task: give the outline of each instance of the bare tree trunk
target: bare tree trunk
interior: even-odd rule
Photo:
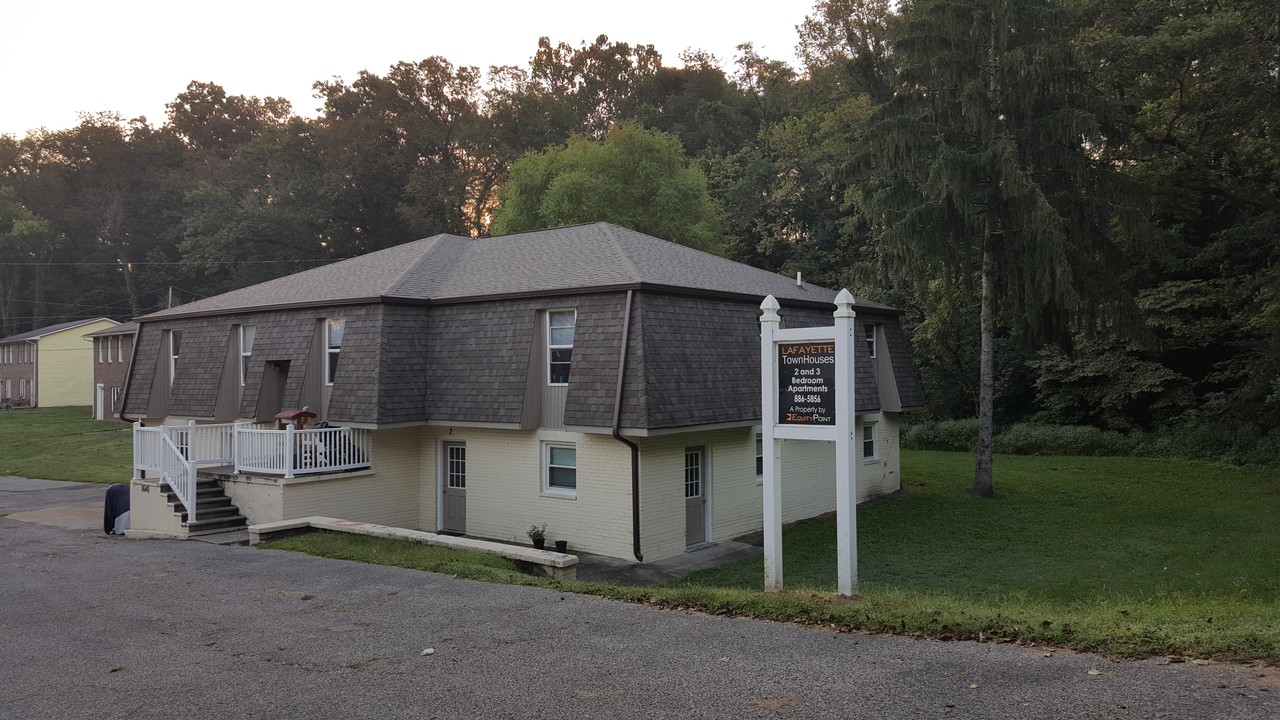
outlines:
[[[994,495],[992,470],[993,454],[994,356],[993,347],[994,325],[993,315],[994,293],[994,265],[992,244],[993,240],[990,225],[991,221],[988,216],[982,256],[980,381],[978,414],[979,428],[973,494],[989,498]]]

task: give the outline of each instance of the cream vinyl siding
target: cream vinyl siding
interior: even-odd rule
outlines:
[[[113,321],[101,320],[43,336],[38,340],[37,391],[38,404],[43,407],[92,405],[94,388],[94,346],[82,336],[116,326]]]

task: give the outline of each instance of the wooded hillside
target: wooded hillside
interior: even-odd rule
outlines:
[[[748,43],[730,61],[691,51],[678,59],[661,58],[651,46],[602,38],[575,46],[542,38],[527,67],[454,67],[446,58],[404,61],[382,72],[316,82],[316,117],[301,117],[283,100],[230,95],[214,81],[194,81],[170,103],[163,123],[95,114],[75,127],[0,137],[0,337],[73,318],[105,315],[117,320],[441,232],[484,235],[519,183],[507,184],[513,163],[531,152],[521,172],[556,204],[520,217],[585,218],[580,208],[601,205],[599,191],[637,177],[671,177],[683,193],[707,192],[710,200],[683,204],[700,247],[717,248],[728,257],[906,309],[933,419],[972,417],[978,410],[983,283],[989,288],[991,381],[996,426],[1025,420],[1164,434],[1202,453],[1247,462],[1280,458],[1280,6],[1271,0],[821,0],[798,31],[801,68],[759,56]],[[610,162],[635,172],[638,147],[655,156],[675,147],[680,161],[664,160],[663,174],[609,175]],[[644,206],[611,209],[611,218],[644,212]],[[630,142],[606,153],[585,144]],[[567,180],[546,174],[559,167],[576,167]]]

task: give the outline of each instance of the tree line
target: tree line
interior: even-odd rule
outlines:
[[[179,299],[205,296],[441,232],[476,235],[603,219],[873,299],[905,309],[933,419],[986,416],[989,428],[1023,420],[1173,434],[1222,457],[1256,460],[1280,457],[1280,9],[1267,0],[911,0],[820,0],[798,30],[799,67],[761,56],[745,43],[730,62],[691,50],[670,65],[650,46],[601,38],[575,46],[542,38],[527,66],[470,68],[436,57],[314,84],[319,114],[303,118],[284,100],[230,95],[215,82],[193,82],[169,104],[163,123],[95,113],[71,128],[0,137],[0,336],[86,315],[131,318]]]

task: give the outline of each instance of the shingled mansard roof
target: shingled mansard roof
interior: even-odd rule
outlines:
[[[789,301],[829,306],[837,293],[814,285],[797,286],[796,280],[606,223],[597,223],[495,237],[473,238],[442,234],[258,284],[144,316],[143,320],[221,314],[257,309],[398,300],[451,302],[593,290],[644,288],[736,297],[758,301],[770,293],[785,304]],[[859,300],[859,307],[888,310],[886,306]]]
[[[100,317],[98,318],[77,320],[61,323],[40,328],[20,334],[16,334],[5,338],[0,338],[0,343],[4,343],[16,341],[37,339],[52,334],[74,328],[79,326],[86,325],[102,321],[110,321],[110,318]]]

